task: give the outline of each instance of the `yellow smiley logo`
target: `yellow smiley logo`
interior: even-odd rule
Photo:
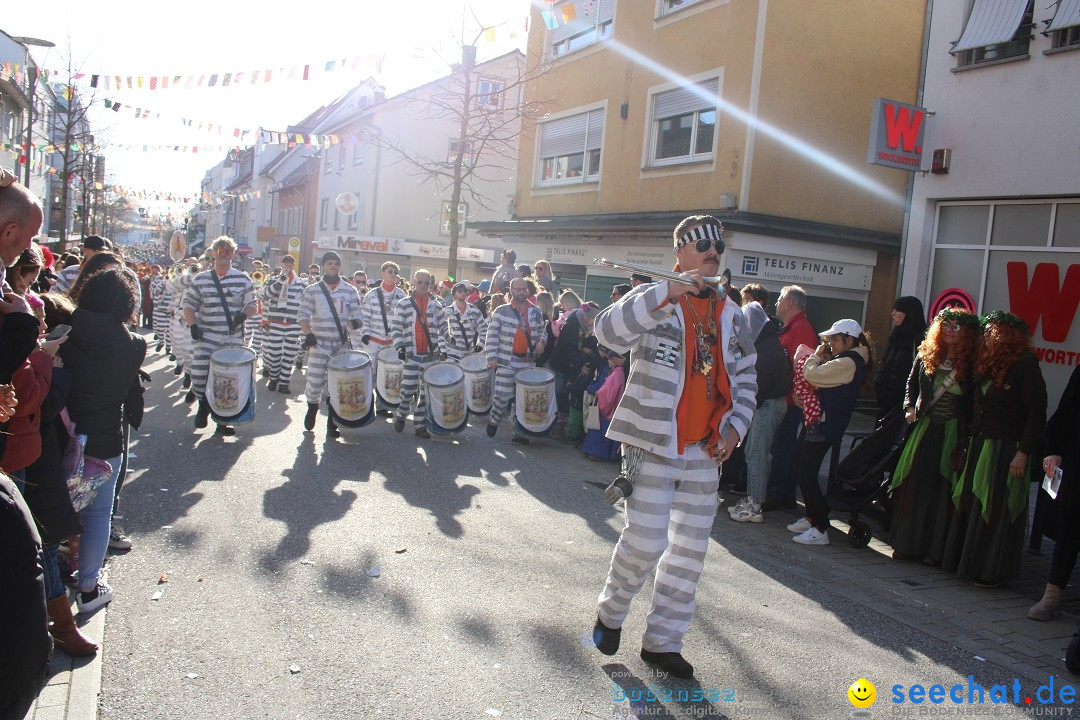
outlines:
[[[876,691],[875,686],[863,677],[851,684],[847,691],[848,699],[854,707],[862,709],[869,708],[874,702],[876,698]]]

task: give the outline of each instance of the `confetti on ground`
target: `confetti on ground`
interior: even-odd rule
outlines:
[[[170,530],[174,526],[170,525],[164,525],[160,527],[164,530]]]
[[[403,546],[395,549],[395,553],[398,554],[402,554],[406,552],[407,552],[407,548]]]
[[[186,678],[191,679],[195,679],[199,677],[200,676],[196,673],[191,672],[186,674]]]
[[[499,717],[502,713],[498,710],[493,708],[489,708],[484,711],[490,716],[495,717]]]
[[[162,572],[159,576],[158,581],[159,584],[163,584],[168,582],[168,578],[167,574],[163,573]]]
[[[302,671],[301,670],[300,666],[296,664],[292,664],[289,668],[290,673],[294,674],[298,674]]]
[[[305,565],[315,565],[314,561],[304,559],[300,561],[300,564]]]
[[[374,567],[369,570],[367,574],[371,577],[378,577],[381,575],[381,571],[379,567]]]
[[[154,592],[151,598],[152,601],[158,601],[162,597],[164,593],[164,589],[159,589]]]

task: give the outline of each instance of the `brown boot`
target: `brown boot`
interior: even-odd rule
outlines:
[[[76,625],[72,613],[69,599],[66,594],[47,602],[48,613],[50,618],[49,631],[53,638],[55,646],[72,656],[86,656],[95,654],[99,646],[80,631]]]
[[[1042,599],[1028,610],[1028,618],[1039,621],[1048,621],[1052,619],[1053,615],[1059,607],[1062,595],[1062,589],[1054,584],[1047,583]]]

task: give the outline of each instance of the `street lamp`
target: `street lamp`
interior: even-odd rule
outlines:
[[[26,144],[24,178],[24,185],[29,188],[31,169],[31,151],[33,144],[32,129],[33,125],[35,88],[38,80],[38,68],[27,48],[27,56],[28,60],[27,67],[29,74],[29,102],[26,135]],[[25,46],[34,46],[48,48],[52,48],[56,45],[49,41],[30,37],[19,36],[11,39]]]

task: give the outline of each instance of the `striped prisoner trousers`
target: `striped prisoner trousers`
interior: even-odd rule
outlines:
[[[404,362],[401,389],[401,403],[395,410],[395,419],[404,419],[412,408],[414,399],[416,399],[416,408],[413,414],[413,425],[416,430],[427,428],[426,406],[426,390],[424,386],[422,377],[423,371],[438,361],[433,354],[421,355],[413,355],[409,354]]]
[[[243,339],[242,334],[238,334],[231,336],[226,336],[204,333],[201,339],[193,343],[190,360],[190,372],[192,379],[192,389],[197,397],[201,397],[205,395],[210,363],[210,356],[216,350],[222,347],[240,345]],[[190,331],[184,328],[185,333]]]
[[[308,403],[317,404],[326,396],[326,386],[327,378],[326,371],[329,359],[343,347],[340,339],[329,340],[322,338],[317,338],[317,345],[307,350],[308,366],[306,376],[305,396]]]
[[[171,339],[171,349],[176,356],[178,365],[185,366],[187,371],[190,371],[190,362],[193,342],[188,327],[181,322],[182,312],[175,309],[170,315],[169,324],[169,332]]]
[[[269,374],[269,379],[287,385],[291,376],[296,356],[302,341],[300,329],[297,323],[287,325],[272,323],[266,327],[267,338],[262,345],[264,367]]]
[[[671,459],[645,452],[642,469],[635,479],[633,492],[626,500],[626,524],[614,551],[606,583],[598,598],[598,616],[606,627],[621,628],[632,600],[654,569],[656,573],[651,608],[647,616],[642,648],[655,652],[681,652],[685,633],[694,615],[696,587],[701,574],[718,505],[717,491],[719,481],[716,462],[710,458],[702,443],[686,447],[683,458]]]
[[[170,321],[172,315],[166,302],[164,300],[153,303],[152,326],[153,332],[160,340],[164,342],[167,349],[172,346],[170,334]]]
[[[496,371],[493,393],[492,406],[488,422],[495,425],[499,425],[508,408],[515,398],[515,377],[517,372],[523,369],[535,367],[534,360],[527,358],[511,357],[509,368],[500,364]]]

